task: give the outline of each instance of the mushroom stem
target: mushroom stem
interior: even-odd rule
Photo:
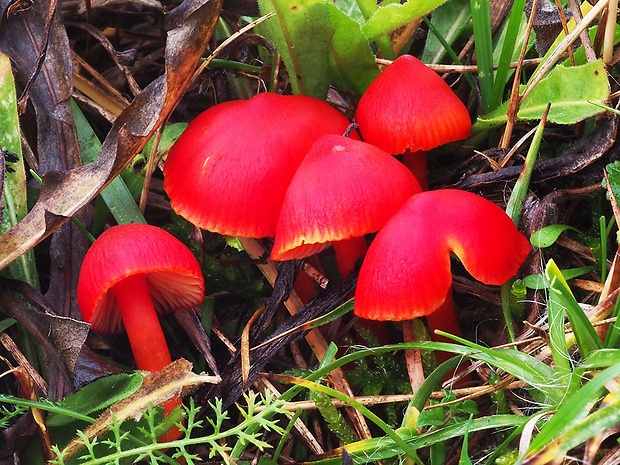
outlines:
[[[423,191],[429,190],[427,161],[426,152],[421,150],[413,151],[407,149],[402,155],[403,163],[417,179]]]
[[[334,249],[338,269],[341,279],[345,279],[353,269],[357,260],[358,260],[366,253],[368,246],[364,235],[339,241],[333,241],[332,246]]]
[[[438,309],[426,316],[427,323],[431,334],[431,339],[436,342],[454,342],[454,341],[444,336],[438,335],[433,332],[437,329],[458,336],[463,336],[455,314],[452,296],[452,290],[450,289],[444,301]],[[439,350],[436,354],[438,362],[442,363],[454,355]]]
[[[115,284],[113,289],[138,369],[155,372],[171,363],[171,358],[165,338],[156,312],[151,299],[146,280],[143,274],[129,276]]]
[[[143,273],[129,276],[113,285],[113,291],[116,298],[133,353],[135,362],[138,369],[153,372],[157,372],[172,362],[165,337],[151,299],[147,283]],[[180,429],[174,426],[158,439],[161,443],[168,442],[179,438],[181,434]],[[165,416],[181,404],[180,398],[176,397],[162,404]]]

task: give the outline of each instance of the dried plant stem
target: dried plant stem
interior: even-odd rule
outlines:
[[[560,0],[555,0],[555,2],[558,12],[561,21],[564,34],[568,35],[569,32],[566,17]],[[573,50],[571,46],[568,49],[571,65],[575,67],[575,60]]]
[[[609,5],[607,11],[607,19],[605,27],[605,32],[603,50],[603,62],[606,66],[610,66],[612,62],[616,25],[616,20],[617,16],[615,13],[618,9],[618,0],[609,0]]]
[[[509,147],[513,129],[518,111],[522,98],[519,94],[520,78],[522,66],[530,36],[532,30],[537,8],[537,1],[533,1],[532,10],[529,17],[526,32],[526,36],[523,42],[516,68],[515,75],[509,101],[509,106],[507,112],[507,122],[500,143],[500,147],[505,149]]]
[[[328,344],[324,337],[317,329],[313,329],[306,336],[306,340],[314,353],[318,360],[322,360],[327,352]],[[240,242],[250,257],[254,259],[262,259],[266,253],[264,248],[255,239],[239,238]],[[352,397],[353,392],[349,384],[346,379],[342,370],[339,368],[330,373],[329,377],[335,388]],[[357,431],[363,439],[372,437],[367,424],[362,414],[356,410],[352,409],[346,409],[355,425]],[[259,268],[272,287],[278,274],[274,262],[268,261],[264,264],[258,264]],[[285,305],[291,315],[296,313],[303,307],[303,303],[293,291],[285,302]]]

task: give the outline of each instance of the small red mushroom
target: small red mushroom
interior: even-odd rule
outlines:
[[[501,285],[514,276],[530,251],[530,243],[499,206],[479,196],[465,191],[445,189],[425,192],[412,196],[396,214],[390,219],[371,244],[361,268],[356,291],[354,311],[359,317],[378,320],[403,321],[425,316],[431,330],[440,329],[453,334],[461,334],[451,303],[451,287],[450,254],[454,253],[472,276],[486,284]]]
[[[274,237],[277,220],[286,190],[296,170],[310,147],[320,136],[328,134],[343,134],[349,125],[348,119],[340,112],[321,100],[305,96],[284,96],[271,93],[261,93],[248,100],[224,102],[207,109],[192,122],[170,150],[164,168],[164,187],[171,200],[171,206],[177,213],[201,228],[224,235],[251,238]]]
[[[425,152],[442,145],[469,137],[471,130],[471,119],[465,106],[443,79],[418,59],[410,55],[402,55],[392,62],[371,84],[360,99],[355,116],[361,135],[365,141],[377,146],[394,155],[403,154],[405,164],[412,170],[424,190],[428,189],[426,158]]]
[[[111,227],[99,236],[87,252],[81,267],[77,292],[78,303],[85,321],[90,323],[92,331],[108,335],[118,333],[124,328],[127,333],[134,357],[138,369],[155,372],[171,363],[171,358],[158,315],[182,309],[188,309],[200,305],[204,298],[205,285],[200,267],[195,257],[185,245],[165,230],[145,224],[124,224]],[[180,404],[180,400],[174,399],[163,406],[166,414]],[[164,439],[174,439],[178,432]]]
[[[412,194],[420,192],[419,184],[410,171],[388,153],[370,144],[336,135],[329,135],[318,139],[311,148],[297,170],[288,188],[279,217],[271,259],[284,260],[304,258],[327,248],[331,243],[334,247],[340,273],[343,278],[348,275],[355,263],[366,251],[366,234],[378,231]]]

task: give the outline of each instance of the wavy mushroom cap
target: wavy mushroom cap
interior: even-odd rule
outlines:
[[[340,241],[378,231],[409,197],[421,190],[417,181],[407,168],[388,153],[372,145],[345,137],[332,135],[323,137],[316,141],[300,165],[287,190],[277,226],[274,245],[271,256],[272,260],[285,260],[301,258],[314,254],[329,246],[331,241]]]
[[[159,313],[163,314],[176,310],[195,307],[203,301],[205,288],[203,276],[198,262],[192,253],[183,243],[166,231],[157,227],[143,224],[125,224],[112,227],[100,235],[87,252],[81,267],[77,293],[78,303],[85,321],[89,323],[94,331],[104,334],[113,334],[122,331],[123,327],[120,314],[112,288],[118,282],[131,275],[144,274],[153,303]]]
[[[432,313],[443,303],[451,286],[450,253],[454,253],[472,276],[486,284],[501,285],[514,276],[530,251],[530,243],[499,206],[479,196],[465,191],[445,189],[416,194],[390,219],[371,244],[361,267],[355,297],[355,313],[362,318],[397,321],[413,319]]]
[[[322,100],[305,96],[285,96],[269,93],[261,93],[248,100],[225,102],[209,108],[193,121],[171,149],[164,167],[164,187],[176,212],[201,228],[224,235],[256,238],[274,236],[278,216],[287,187],[306,153],[316,139],[327,134],[343,134],[350,123],[343,114]]]
[[[360,99],[355,116],[361,134],[365,141],[377,146],[392,154],[401,154],[408,149],[412,151],[426,151],[448,143],[469,137],[471,132],[471,120],[466,107],[441,77],[412,55],[402,55],[392,62],[371,84]]]

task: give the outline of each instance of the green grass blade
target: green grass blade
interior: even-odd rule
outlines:
[[[120,176],[117,176],[100,194],[111,213],[118,223],[147,223],[129,190]],[[97,137],[83,114],[75,102],[72,102],[72,108],[75,122],[78,134],[78,139],[83,163],[89,163],[93,162],[97,159],[101,147],[101,143]]]
[[[579,425],[587,417],[588,413],[599,400],[602,395],[605,388],[605,384],[620,375],[620,365],[616,365],[605,370],[593,378],[571,396],[563,400],[557,411],[549,421],[545,424],[529,446],[528,451],[530,455],[540,452],[545,447],[562,435],[566,434],[572,430],[574,435],[573,428],[582,429]],[[614,401],[616,405],[620,399],[616,397]]]
[[[582,356],[587,357],[592,351],[603,348],[603,344],[591,323],[575,298],[561,272],[553,260],[550,260],[546,268],[546,273],[549,284],[549,292],[553,294],[559,305],[563,306],[571,325],[574,335],[576,341]]]
[[[546,122],[547,109],[535,132],[526,157],[524,165],[517,181],[512,191],[506,207],[506,213],[518,227],[522,214],[524,201],[528,194],[531,178],[537,158]],[[501,296],[503,314],[510,342],[514,342],[515,338],[511,304],[511,290],[514,280],[510,279],[501,286],[500,294]]]
[[[4,190],[2,198],[3,208],[0,212],[2,219],[0,226],[0,234],[8,230],[27,215],[27,198],[25,166],[22,154],[20,133],[15,86],[9,57],[0,53],[0,149],[6,152],[10,152],[17,157],[17,161],[6,164],[10,169],[5,170],[5,166],[0,166],[0,170],[4,171]],[[39,288],[38,275],[33,252],[29,251],[21,256],[6,268],[7,273],[10,277],[26,282],[35,288]]]
[[[557,379],[557,374],[554,369],[534,357],[515,349],[492,349],[479,345],[467,340],[438,330],[438,334],[448,337],[463,345],[451,344],[440,344],[446,348],[440,350],[466,355],[489,364],[506,372],[527,383],[548,398],[551,403],[559,404],[566,393]],[[468,353],[468,348],[474,350]]]
[[[490,8],[489,0],[470,0],[471,7],[475,47],[482,106],[485,114],[489,111],[494,79],[493,68],[493,53]]]
[[[503,430],[513,428],[521,428],[527,421],[529,417],[513,415],[496,415],[474,419],[470,423],[464,422],[439,429],[426,433],[416,435],[408,428],[399,428],[396,432],[409,446],[416,450],[451,440],[465,435],[482,431]],[[402,451],[398,447],[389,437],[384,436],[369,439],[346,445],[346,451],[351,457],[354,464],[366,464],[402,455]],[[326,459],[304,462],[307,465],[341,465],[343,459],[339,456]]]
[[[503,100],[504,90],[507,83],[510,71],[509,65],[515,54],[516,47],[519,43],[519,35],[524,16],[523,12],[526,0],[514,0],[508,20],[497,69],[495,75],[489,105],[489,110],[493,110],[501,104]]]

